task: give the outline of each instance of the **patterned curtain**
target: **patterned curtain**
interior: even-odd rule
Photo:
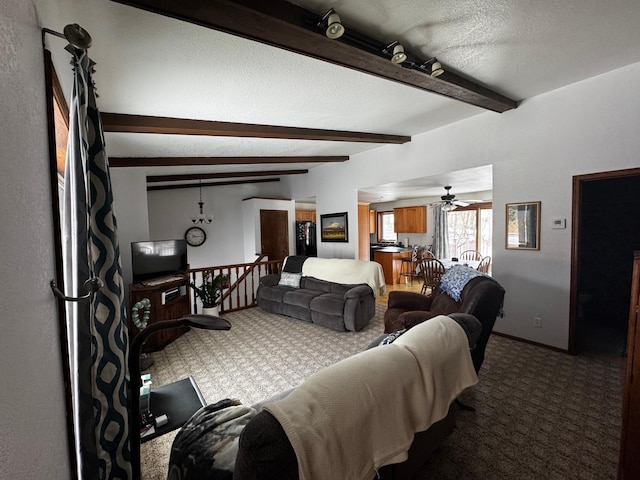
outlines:
[[[64,184],[63,231],[63,257],[67,295],[80,297],[86,293],[83,287],[86,278],[99,277],[105,285],[91,299],[67,304],[67,323],[73,383],[75,436],[78,454],[79,477],[83,479],[131,479],[127,400],[128,372],[127,366],[128,348],[128,334],[116,220],[112,210],[112,193],[101,120],[97,109],[92,75],[94,65],[85,51],[68,46],[74,69],[74,85],[70,105],[70,126]]]
[[[448,220],[447,212],[442,205],[437,205],[434,209],[434,222],[435,226],[433,247],[432,251],[435,257],[440,259],[449,258]]]

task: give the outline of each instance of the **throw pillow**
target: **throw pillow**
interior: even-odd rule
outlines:
[[[282,272],[278,285],[291,287],[296,288],[300,287],[301,273],[296,273]]]

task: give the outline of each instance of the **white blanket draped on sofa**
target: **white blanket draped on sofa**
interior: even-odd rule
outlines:
[[[381,466],[405,460],[415,433],[424,430],[446,416],[450,403],[466,388],[478,382],[470,356],[467,337],[459,324],[445,316],[439,316],[414,327],[391,344],[372,348],[328,367],[313,375],[286,397],[265,407],[281,424],[297,455],[300,480],[333,480],[337,478],[370,480]]]
[[[367,283],[372,289],[375,296],[386,294],[386,287],[382,267],[378,262],[350,259],[324,258],[309,257],[304,262],[302,266],[302,275],[314,277],[323,280],[337,283],[348,284],[352,284]]]

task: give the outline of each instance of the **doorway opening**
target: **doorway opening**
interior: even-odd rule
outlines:
[[[573,177],[573,215],[569,352],[573,354],[625,354],[630,301],[633,252],[640,248],[640,168],[577,176]]]

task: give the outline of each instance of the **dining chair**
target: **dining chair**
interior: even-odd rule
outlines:
[[[459,260],[465,260],[480,261],[482,260],[482,256],[479,251],[471,250],[466,250],[459,255]]]
[[[444,264],[435,258],[430,258],[421,261],[419,265],[419,270],[423,280],[423,285],[421,291],[422,295],[426,294],[427,289],[429,288],[431,294],[438,287],[446,270]]]
[[[477,269],[479,271],[486,274],[489,274],[489,271],[491,262],[491,258],[490,256],[486,256],[484,257],[483,257],[478,266]]]
[[[425,249],[420,252],[420,256],[419,261],[424,260],[430,259],[434,259],[436,258],[432,251]]]

